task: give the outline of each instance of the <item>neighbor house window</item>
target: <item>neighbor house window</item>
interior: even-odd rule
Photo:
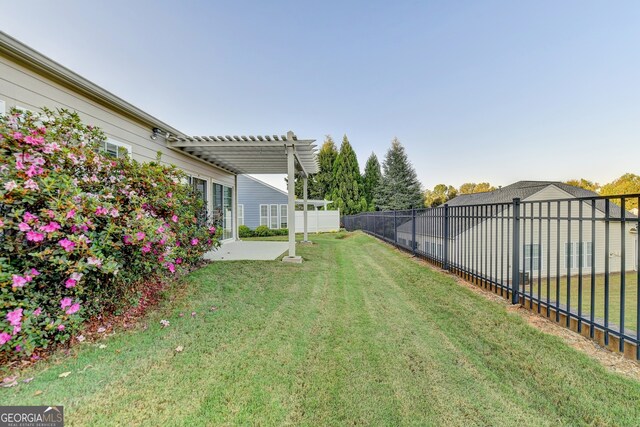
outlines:
[[[541,251],[540,244],[528,244],[523,246],[524,254],[524,271],[539,271],[540,263],[541,259],[540,258]]]
[[[126,144],[116,140],[109,138],[105,141],[101,141],[99,147],[100,151],[104,152],[109,155],[116,158],[121,158],[130,156],[132,151],[131,145]]]
[[[269,226],[269,224],[268,205],[264,204],[260,204],[260,225],[263,226]]]
[[[274,204],[270,205],[270,227],[271,229],[275,229],[279,228],[279,226],[278,205]]]
[[[284,204],[280,205],[280,228],[284,229],[287,228],[288,224],[288,205]]]
[[[238,204],[238,225],[244,225],[244,208],[243,204]]]
[[[572,268],[585,267],[589,268],[592,266],[591,259],[593,248],[592,242],[576,242],[568,243],[565,243],[565,268]],[[582,252],[582,263],[580,259],[580,252]],[[581,247],[583,251],[580,251]]]

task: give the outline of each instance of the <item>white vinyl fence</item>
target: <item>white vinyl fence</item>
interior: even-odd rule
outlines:
[[[338,210],[317,211],[309,210],[307,214],[308,220],[308,233],[323,232],[329,232],[338,231],[340,227],[340,214]],[[304,211],[296,211],[295,214],[296,233],[302,233],[304,230]]]

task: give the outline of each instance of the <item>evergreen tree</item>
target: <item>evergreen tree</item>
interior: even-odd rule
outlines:
[[[333,173],[334,165],[338,156],[338,151],[331,136],[327,135],[318,155],[320,171],[316,176],[316,190],[319,199],[329,199],[333,191]]]
[[[333,175],[331,184],[332,188],[332,195],[331,199],[334,203],[330,205],[332,209],[339,209],[343,214],[348,215],[358,213],[367,209],[367,203],[365,198],[363,197],[361,177],[356,155],[351,146],[345,134],[339,153],[333,165]]]
[[[404,148],[397,138],[393,138],[391,147],[387,152],[383,165],[383,178],[376,197],[376,205],[383,210],[392,210],[418,208],[423,207],[423,194],[415,170],[409,161]]]
[[[374,201],[375,195],[382,179],[382,176],[379,162],[375,153],[372,153],[368,159],[365,166],[365,172],[363,178],[363,193],[368,205],[368,210],[375,211],[376,207]]]
[[[308,198],[313,199],[321,200],[330,198],[332,193],[333,165],[339,153],[331,136],[327,135],[323,144],[318,153],[319,171],[317,174],[310,175],[308,179]],[[303,197],[303,182],[302,178],[296,178],[296,195],[299,199]]]

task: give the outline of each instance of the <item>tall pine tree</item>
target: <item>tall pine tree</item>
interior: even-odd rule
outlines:
[[[365,170],[363,178],[363,192],[368,206],[368,210],[373,211],[377,209],[374,201],[376,193],[382,179],[381,168],[377,157],[375,153],[372,153],[368,159],[365,166]]]
[[[391,148],[387,151],[383,166],[383,179],[376,196],[376,205],[383,210],[392,210],[418,208],[423,207],[423,194],[415,170],[409,161],[404,148],[397,138],[393,138]]]
[[[332,209],[338,209],[344,214],[348,215],[358,213],[367,209],[367,203],[362,193],[362,185],[360,172],[356,155],[351,146],[346,135],[345,135],[342,142],[339,153],[333,165],[332,192],[331,200],[334,202],[331,206]]]
[[[310,175],[308,179],[308,197],[312,199],[322,200],[331,198],[333,175],[333,166],[338,154],[334,141],[330,135],[326,135],[324,143],[318,153],[319,171],[317,174]],[[303,180],[300,178],[296,178],[296,194],[298,198],[303,198]]]

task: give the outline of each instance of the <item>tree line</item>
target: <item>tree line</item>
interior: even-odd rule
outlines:
[[[324,199],[333,201],[329,209],[338,209],[346,215],[367,211],[382,210],[397,210],[424,207],[424,196],[420,182],[404,148],[397,138],[393,139],[381,165],[375,152],[366,161],[363,175],[360,170],[356,154],[346,135],[344,135],[339,151],[331,136],[327,136],[318,154],[319,172],[308,178],[308,196],[312,199]],[[298,197],[302,196],[302,179],[296,179],[296,193]]]
[[[632,173],[627,173],[603,185],[583,178],[564,181],[564,183],[591,191],[603,196],[610,195],[640,194],[640,176]],[[466,183],[457,188],[450,185],[442,184],[435,185],[433,189],[425,191],[425,207],[431,207],[441,205],[461,194],[468,194],[491,191],[497,189],[488,182],[482,182],[480,183]],[[628,199],[625,206],[629,209],[638,208],[638,199]],[[613,199],[613,202],[619,204],[619,200]]]
[[[339,149],[329,134],[318,153],[320,171],[308,178],[308,197],[312,199],[324,199],[334,201],[328,208],[339,209],[343,214],[350,215],[366,211],[385,210],[399,210],[437,206],[445,203],[458,195],[492,191],[497,188],[487,182],[465,183],[457,188],[451,185],[439,184],[430,189],[423,191],[415,170],[407,155],[404,147],[397,138],[393,139],[381,165],[376,154],[372,153],[366,161],[364,173],[360,172],[357,156],[345,134]],[[627,173],[609,183],[602,185],[584,178],[567,180],[565,183],[592,191],[601,195],[640,194],[640,176],[631,173]],[[302,198],[303,184],[301,179],[296,179],[296,195]],[[639,207],[636,199],[627,201],[626,208],[631,209]]]

